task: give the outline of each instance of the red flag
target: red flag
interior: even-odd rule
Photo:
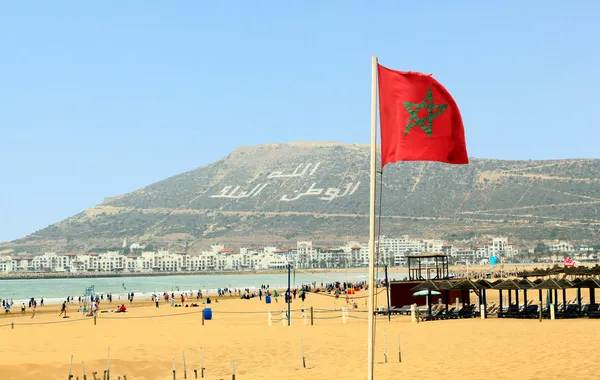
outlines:
[[[435,161],[453,164],[468,164],[463,122],[457,105],[448,91],[430,75],[414,72],[405,72],[397,71],[378,65],[378,74],[382,159],[382,167],[391,162],[404,161]]]
[[[568,257],[564,257],[564,267],[573,267],[575,264],[575,262],[569,258]]]

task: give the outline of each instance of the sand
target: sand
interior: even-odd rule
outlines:
[[[236,379],[366,379],[367,329],[367,313],[351,313],[347,324],[343,324],[339,311],[330,313],[315,313],[315,326],[304,326],[300,312],[293,313],[292,327],[282,326],[278,314],[272,327],[267,324],[267,311],[277,312],[287,307],[280,296],[279,302],[268,305],[256,299],[242,300],[226,298],[210,305],[214,319],[201,324],[201,308],[173,308],[163,301],[158,309],[147,301],[137,300],[126,314],[102,313],[94,326],[93,318],[85,318],[72,311],[77,308],[71,305],[68,319],[58,318],[58,306],[38,307],[39,313],[32,319],[29,311],[22,317],[15,304],[14,315],[0,316],[2,343],[0,347],[0,379],[67,379],[71,354],[74,362],[73,375],[82,379],[81,362],[85,362],[88,379],[92,379],[91,371],[96,371],[100,380],[107,363],[107,350],[110,346],[111,380],[126,374],[128,380],[172,379],[172,360],[176,359],[177,379],[183,379],[182,351],[187,357],[187,379],[194,379],[193,369],[199,369],[200,347],[204,352],[207,379],[231,379],[231,363],[235,359]],[[596,348],[600,343],[600,334],[594,333],[600,322],[587,319],[549,321],[500,319],[493,318],[412,323],[409,315],[387,321],[387,317],[378,317],[375,373],[377,379],[396,379],[400,378],[439,379],[587,379],[598,378],[600,363],[596,359]],[[318,295],[309,294],[304,306],[319,309],[339,308],[346,301]],[[387,335],[388,363],[384,363],[383,332]],[[401,337],[402,363],[398,363],[397,336]],[[301,340],[304,344],[307,368],[302,367]],[[117,307],[115,302],[101,304],[102,309]],[[364,297],[357,300],[360,310],[365,310]],[[293,310],[303,307],[298,298],[292,305]],[[492,290],[487,298],[493,301],[496,292]],[[366,297],[367,291],[360,291],[355,296]]]

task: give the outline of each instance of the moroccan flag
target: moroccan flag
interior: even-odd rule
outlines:
[[[468,160],[462,118],[457,105],[448,91],[430,75],[414,72],[405,72],[397,71],[378,65],[378,78],[382,158],[382,167],[391,162],[404,161],[435,161],[453,164],[468,164]]]
[[[573,267],[575,264],[575,262],[569,258],[565,256],[563,260],[564,260],[564,267]]]

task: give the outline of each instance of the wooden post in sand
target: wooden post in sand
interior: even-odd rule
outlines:
[[[398,335],[398,357],[400,364],[402,361],[401,353],[400,342],[400,335]]]
[[[194,369],[194,378],[197,379],[198,378],[198,374],[197,369]]]
[[[310,318],[311,326],[314,325],[314,321],[313,306],[311,306],[310,311]]]
[[[202,312],[202,317],[201,315],[202,322],[202,326],[204,326],[205,319],[204,312]]]
[[[11,329],[14,329],[14,322],[11,322]]]
[[[172,370],[173,380],[176,380],[176,366],[174,358],[173,361],[173,368]]]
[[[386,341],[387,337],[387,329],[384,328],[383,340],[384,358],[384,363],[386,363],[388,362],[387,357],[387,345]]]
[[[302,339],[301,342],[301,352],[302,358],[303,368],[306,368],[306,364],[304,352],[304,344]]]
[[[73,355],[71,355],[70,358],[70,365],[69,369],[68,380],[71,380],[73,376],[72,375],[72,369]]]
[[[110,380],[110,347],[108,347],[107,358],[107,363],[106,376],[106,380]]]
[[[94,326],[95,326],[97,322],[96,323],[96,318],[97,318],[95,314],[93,318]]]
[[[97,372],[94,371],[92,372],[93,380],[97,380],[96,376]]]
[[[184,352],[182,353],[183,359],[183,368],[184,380],[187,379],[187,370],[186,365],[185,354]]]
[[[235,380],[235,362],[236,361],[232,360],[232,380]]]
[[[205,369],[204,364],[204,360],[203,349],[201,346],[200,351],[200,355],[201,373],[201,378],[204,378],[204,371]]]
[[[87,376],[86,375],[84,362],[82,360],[82,368],[83,380],[87,380]]]

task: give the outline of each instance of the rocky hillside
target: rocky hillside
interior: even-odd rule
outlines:
[[[150,185],[131,193],[107,199],[101,204],[11,243],[16,249],[50,248],[81,251],[97,247],[120,246],[125,237],[131,242],[144,242],[167,247],[187,247],[191,250],[204,248],[211,243],[219,242],[233,246],[243,244],[283,244],[309,238],[324,243],[345,241],[346,237],[365,239],[368,234],[369,146],[328,143],[291,143],[239,148],[219,161]],[[390,235],[406,233],[426,237],[467,238],[481,234],[505,234],[515,239],[566,238],[597,240],[600,220],[600,160],[507,161],[473,158],[471,165],[455,166],[433,163],[400,163],[387,165],[383,174],[382,234]]]

